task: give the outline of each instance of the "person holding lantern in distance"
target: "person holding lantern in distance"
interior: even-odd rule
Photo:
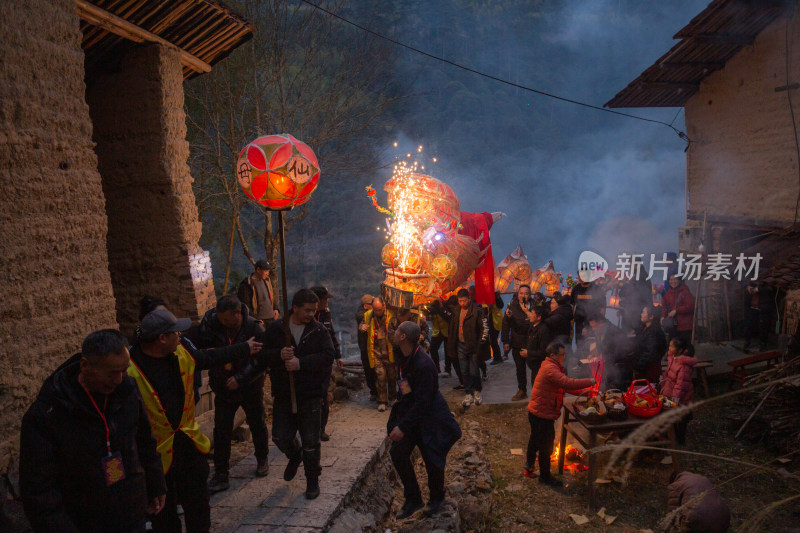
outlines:
[[[528,334],[530,329],[530,322],[529,315],[533,306],[531,299],[531,287],[523,283],[519,288],[515,299],[510,302],[506,310],[502,323],[502,333],[501,337],[504,349],[507,353],[511,349],[515,364],[518,387],[517,393],[512,397],[512,401],[524,400],[527,396],[527,380],[526,361],[521,354],[521,350],[526,347]]]

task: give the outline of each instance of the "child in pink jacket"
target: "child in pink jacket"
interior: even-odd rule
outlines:
[[[691,346],[686,344],[681,338],[673,338],[670,342],[668,352],[668,365],[661,383],[661,394],[671,399],[680,405],[689,405],[693,399],[694,385],[692,380],[693,368],[698,361],[692,354]],[[676,425],[676,436],[679,444],[684,444],[687,424],[691,419],[691,412]]]

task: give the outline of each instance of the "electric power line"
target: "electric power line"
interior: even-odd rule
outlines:
[[[379,33],[339,15],[323,7],[308,0],[300,0],[304,3],[329,15],[345,23],[393,44],[407,49],[427,57],[450,65],[463,70],[510,86],[550,98],[600,111],[647,122],[663,125],[671,129],[682,139],[688,143],[692,140],[682,131],[676,128],[670,123],[654,119],[647,118],[613,110],[591,104],[560,96],[512,82],[477,70],[425,51],[392,38]]]

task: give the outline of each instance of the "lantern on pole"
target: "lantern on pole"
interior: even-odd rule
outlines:
[[[236,165],[236,177],[246,196],[268,210],[278,211],[281,276],[284,321],[288,320],[288,300],[286,274],[285,243],[285,227],[284,212],[307,202],[317,187],[320,175],[320,168],[315,154],[308,146],[291,135],[281,134],[259,137],[247,145],[240,151]],[[292,412],[297,413],[297,405],[293,372],[289,372],[291,394]],[[285,323],[285,346],[291,346],[291,334],[289,325]]]
[[[319,165],[315,154],[307,145],[290,135],[269,135],[257,138],[242,149],[237,160],[237,178],[243,190],[248,197],[270,210],[289,210],[307,202],[318,185],[320,173]]]

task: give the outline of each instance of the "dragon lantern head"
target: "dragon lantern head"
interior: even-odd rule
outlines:
[[[382,260],[385,266],[385,284],[414,294],[414,305],[425,303],[454,290],[466,281],[476,268],[482,264],[488,248],[481,242],[488,239],[488,235],[474,235],[475,231],[465,231],[458,198],[449,186],[435,178],[414,172],[410,172],[393,176],[384,187],[388,195],[388,205],[394,217],[390,224],[391,235],[390,240],[382,249]]]

